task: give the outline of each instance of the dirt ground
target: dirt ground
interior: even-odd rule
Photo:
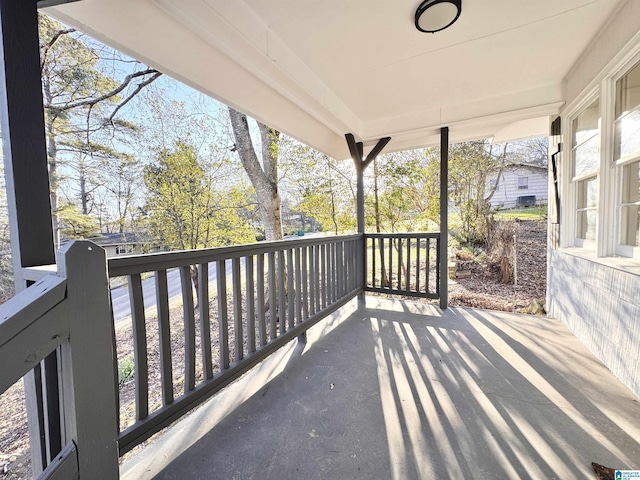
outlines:
[[[543,313],[537,306],[544,307],[546,283],[546,220],[530,220],[516,223],[517,237],[516,257],[517,285],[500,283],[500,265],[489,257],[482,261],[474,261],[472,257],[464,266],[470,271],[470,277],[450,280],[449,295],[450,305],[497,310],[533,313]],[[28,433],[23,389],[21,380],[0,396],[0,480],[19,480],[31,478],[30,469]],[[184,351],[180,307],[172,311],[171,333],[174,394],[179,396],[184,386]],[[157,332],[153,327],[155,319],[149,318],[147,324],[147,338],[149,346],[150,394],[149,403],[150,411],[162,405],[159,366],[159,352],[157,348]],[[135,422],[133,381],[127,380],[120,384],[120,418],[121,428],[125,428]],[[131,361],[133,349],[130,329],[117,331],[117,346],[119,362]],[[198,357],[197,364],[197,376],[201,379],[202,365]],[[217,345],[213,345],[213,357],[217,358]],[[212,315],[217,307],[212,304]],[[533,311],[532,304],[538,308],[537,312]],[[196,341],[199,345],[199,336],[197,332]]]
[[[467,261],[466,266],[471,272],[471,276],[467,278],[461,278],[449,281],[449,305],[523,313],[544,313],[533,305],[534,301],[543,308],[546,294],[546,253],[547,227],[546,220],[528,220],[515,222],[516,230],[516,253],[517,257],[516,266],[517,284],[500,284],[500,266],[496,261],[479,262]]]

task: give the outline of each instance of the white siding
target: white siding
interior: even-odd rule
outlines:
[[[517,206],[517,197],[535,195],[537,204],[548,203],[548,177],[546,169],[521,167],[511,167],[503,170],[498,181],[498,187],[490,202],[492,207],[512,208]],[[497,178],[497,173],[488,177],[487,194],[490,194],[493,183]],[[526,188],[519,188],[523,183],[526,183]]]
[[[548,311],[550,315],[564,323],[577,338],[617,376],[631,391],[640,396],[640,294],[640,275],[561,251],[549,249],[548,288]]]

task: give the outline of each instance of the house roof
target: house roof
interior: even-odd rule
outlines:
[[[99,245],[104,246],[147,243],[151,240],[145,235],[140,235],[133,232],[115,233],[110,233],[102,232],[99,237],[90,238],[92,241]]]
[[[62,0],[45,0],[45,11],[60,20],[336,158],[349,157],[343,134],[351,133],[367,147],[385,135],[393,138],[386,150],[400,150],[436,144],[441,126],[449,126],[451,141],[493,137],[496,142],[547,134],[550,117],[556,115],[565,100],[565,79],[582,54],[625,0],[462,0],[462,15],[452,27],[435,34],[418,33],[412,22],[418,0],[88,0],[67,3]]]
[[[494,171],[514,170],[525,169],[538,172],[546,175],[548,172],[548,167],[536,165],[520,163],[514,163],[516,164],[511,164],[498,168],[494,169]]]

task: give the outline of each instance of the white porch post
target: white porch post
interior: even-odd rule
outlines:
[[[41,91],[37,4],[35,0],[0,0],[0,120],[2,129],[4,162],[14,271],[16,290],[20,291],[26,287],[22,274],[23,267],[53,264],[55,259],[51,218],[42,95]],[[33,470],[36,474],[61,450],[60,435],[57,359],[55,352],[31,371],[25,378]]]

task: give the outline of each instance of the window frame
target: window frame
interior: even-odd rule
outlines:
[[[618,82],[627,75],[635,68],[640,68],[640,51],[615,70],[615,73],[604,80],[604,87],[609,91],[610,103],[609,110],[610,120],[607,124],[610,140],[608,145],[610,156],[607,162],[611,167],[612,171],[610,186],[615,191],[615,197],[610,212],[614,220],[611,225],[614,237],[611,242],[611,253],[618,256],[634,259],[640,259],[640,246],[626,245],[621,242],[621,231],[623,222],[622,215],[623,208],[627,204],[622,202],[624,170],[626,166],[640,161],[640,148],[635,152],[615,159],[616,149],[616,127],[620,119],[616,117],[617,91]],[[633,111],[640,111],[640,104]]]
[[[568,160],[565,164],[564,173],[567,180],[569,202],[566,208],[565,218],[570,218],[568,231],[565,237],[564,245],[596,251],[599,244],[598,240],[601,229],[600,212],[601,184],[600,186],[603,142],[603,129],[602,100],[599,88],[595,88],[582,98],[580,102],[565,115],[565,138],[569,139]],[[593,135],[579,143],[574,144],[574,121],[597,101],[598,103],[598,123],[597,132]],[[598,160],[595,167],[591,170],[575,175],[575,155],[576,149],[590,141],[598,136]],[[595,234],[594,239],[578,238],[578,215],[582,212],[595,210],[596,214]],[[578,207],[578,197],[580,185],[592,179],[596,180],[598,187],[596,203],[596,207]]]

